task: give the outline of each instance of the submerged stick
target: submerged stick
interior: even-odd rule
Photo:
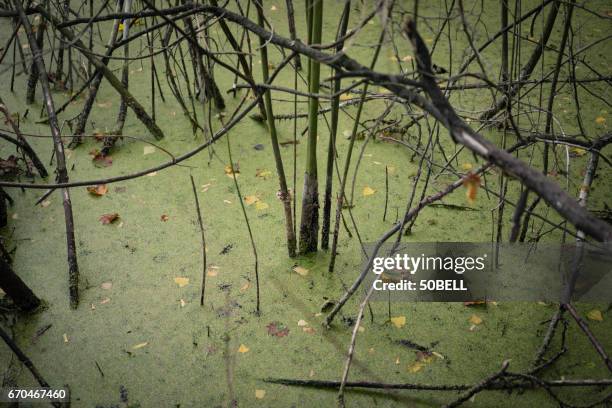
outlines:
[[[202,218],[199,201],[196,188],[195,182],[193,177],[190,173],[190,178],[195,201],[195,205],[198,221],[198,223],[201,235],[203,268],[202,271],[202,282],[200,298],[200,304],[202,307],[204,303],[204,299],[206,280],[206,273],[207,265],[206,248],[205,235]]]

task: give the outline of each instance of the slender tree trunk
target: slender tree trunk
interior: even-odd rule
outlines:
[[[33,61],[31,65],[29,78],[27,82],[26,99],[26,103],[30,104],[34,103],[35,97],[36,88],[39,76],[37,67],[35,62]],[[35,41],[38,48],[42,52],[44,44],[44,33],[46,24],[42,18],[37,27],[36,36]],[[35,51],[31,49],[32,54]]]
[[[276,127],[274,119],[272,105],[271,92],[268,88],[264,93],[266,113],[268,129],[270,133],[276,167],[279,180],[280,198],[283,204],[285,219],[287,243],[288,254],[291,258],[296,256],[296,238],[294,232],[291,202],[292,198],[288,190],[281,152],[279,146]],[[266,42],[265,38],[259,37],[261,54],[263,78],[264,82],[268,83],[269,79],[268,56]],[[256,0],[255,3],[257,11],[259,25],[264,27],[263,0]]]
[[[68,183],[68,173],[66,167],[63,142],[62,141],[60,131],[53,100],[48,81],[46,68],[42,55],[42,51],[38,47],[31,25],[25,13],[21,4],[21,0],[13,0],[13,4],[18,12],[28,39],[39,76],[39,79],[43,93],[50,127],[54,143],[55,154],[57,166],[57,181],[60,183]],[[78,286],[79,274],[76,251],[76,247],[74,231],[74,223],[69,188],[63,188],[62,190],[64,213],[65,218],[69,275],[70,307],[77,308],[79,299]]]
[[[40,304],[40,300],[15,272],[13,270],[7,261],[3,256],[0,256],[0,287],[12,300],[15,305],[21,310],[26,312],[30,312],[36,309]],[[4,197],[2,197],[2,201],[4,201]]]
[[[293,4],[293,0],[286,0],[288,23],[289,31],[291,40],[296,40],[297,38],[295,22],[295,16]],[[299,55],[296,55],[295,59],[296,69],[300,71],[302,67],[301,63],[301,59]]]
[[[309,109],[308,132],[306,167],[304,182],[300,231],[300,253],[316,252],[318,245],[319,213],[318,182],[317,173],[317,139],[318,113],[319,99],[312,96],[309,100]],[[323,0],[311,0],[312,7],[311,44],[320,44],[322,35],[322,24]],[[309,92],[316,95],[319,91],[320,83],[320,62],[311,59],[310,63],[309,84]]]
[[[329,240],[332,200],[333,172],[336,155],[336,142],[339,114],[339,106],[340,96],[336,95],[332,98],[331,105],[331,125],[327,159],[326,178],[323,212],[323,218],[321,236],[321,248],[327,251],[329,244]],[[340,30],[338,31],[337,40],[345,36],[347,30],[350,12],[350,1],[345,1],[345,5],[340,23]],[[338,77],[334,82],[333,93],[337,94],[341,86],[341,81]],[[336,52],[340,53],[344,45],[344,41],[340,41],[336,47]],[[291,0],[286,0],[289,4]],[[338,70],[334,72],[338,75]]]
[[[64,45],[66,44],[63,40],[61,36],[58,36],[58,40],[59,46],[57,58],[57,63],[55,75],[55,89],[65,89],[65,85],[63,81],[64,56],[65,52]],[[61,12],[63,21],[69,17],[70,0],[63,0],[63,9]]]
[[[116,125],[113,131],[113,136],[121,136],[125,123],[127,115],[127,107],[126,98],[122,96],[118,113]],[[125,43],[123,47],[123,55],[124,59],[122,69],[122,77],[121,82],[125,89],[129,91],[129,59],[130,55],[129,48],[129,43]],[[129,32],[131,21],[131,19],[125,19],[123,22],[122,40],[125,41],[129,36]],[[130,13],[132,6],[132,0],[124,0],[123,9],[124,13]],[[105,147],[106,149],[109,143],[111,148],[114,144],[116,138],[114,137],[110,140],[105,140]]]

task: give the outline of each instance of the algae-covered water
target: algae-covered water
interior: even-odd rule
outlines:
[[[336,391],[274,385],[261,381],[268,377],[340,380],[361,292],[345,306],[331,329],[323,329],[321,307],[328,299],[338,299],[359,273],[363,255],[351,225],[353,239],[342,229],[335,273],[327,273],[328,252],[295,259],[287,258],[282,207],[276,196],[278,185],[268,133],[264,126],[247,118],[229,132],[234,162],[239,164],[238,180],[247,209],[259,258],[261,315],[255,315],[254,259],[233,181],[225,172],[229,163],[225,138],[178,166],[132,180],[109,184],[107,194],[96,198],[83,187],[71,189],[81,282],[81,301],[77,310],[69,309],[65,231],[60,193],[55,191],[40,205],[33,205],[44,190],[7,190],[16,202],[9,210],[9,225],[1,232],[14,256],[13,268],[46,303],[46,308],[33,316],[19,316],[13,328],[16,341],[52,386],[70,385],[73,407],[116,406],[167,407],[226,406],[307,407],[336,405]],[[439,384],[471,384],[498,370],[505,359],[515,373],[529,368],[556,305],[529,303],[498,303],[476,308],[457,303],[392,303],[390,323],[386,303],[374,302],[360,329],[350,380]],[[400,145],[372,140],[365,147],[355,185],[353,214],[363,241],[373,242],[403,214],[418,164],[411,151]],[[96,167],[88,153],[101,145],[92,138],[66,155],[71,180],[100,179],[149,168],[171,159],[161,148],[179,156],[204,142],[205,136],[192,130],[164,80],[162,58],[157,59],[166,103],[156,96],[157,122],[167,136],[154,149],[139,140],[123,139],[112,152],[112,166]],[[406,241],[459,241],[488,242],[492,239],[491,212],[497,208],[498,200],[480,191],[474,204],[467,203],[463,188],[448,196],[443,203],[474,207],[478,211],[461,211],[446,207],[428,207],[420,215]],[[545,373],[547,378],[607,378],[611,376],[582,332],[571,321],[567,331],[568,352]],[[453,392],[347,390],[348,406],[439,406],[458,396]],[[15,93],[9,92],[11,54],[1,68],[0,94],[11,111],[30,115],[20,121],[23,133],[49,135],[48,126],[37,123],[41,109],[39,88],[35,105],[25,106],[26,74],[17,75]],[[544,390],[509,393],[491,392],[479,393],[467,407],[557,406]],[[457,69],[468,46],[458,22],[454,20],[432,54],[436,64]],[[109,85],[103,82],[86,132],[112,131],[120,99]],[[578,133],[571,85],[561,85],[554,105],[556,131],[571,135]],[[608,131],[597,117],[608,118],[608,105],[586,92],[580,92],[582,117],[591,138]],[[578,42],[586,44],[609,33],[610,23],[577,8],[573,19]],[[376,18],[347,46],[347,53],[367,66],[382,25]],[[130,90],[148,110],[151,105],[149,60],[143,59],[130,64]],[[205,305],[199,304],[202,269],[200,235],[189,175],[195,178],[205,227],[208,268]],[[476,41],[482,43],[500,27],[497,1],[471,4],[474,13],[482,11]],[[601,211],[610,198],[611,167],[602,162],[589,197],[588,208]],[[462,114],[488,107],[490,95],[484,90],[453,91],[451,101]],[[601,310],[604,321],[587,321],[606,349],[612,350],[612,319],[608,305],[577,305],[579,311]],[[442,3],[420,2],[421,32],[429,46],[439,28]],[[266,2],[266,14],[276,33],[288,35],[284,1]],[[604,397],[606,389],[560,389],[558,394],[572,402],[585,404]],[[298,121],[297,170],[297,202],[299,202],[306,154],[305,119]],[[324,42],[333,41],[342,4],[327,0],[324,13]],[[588,155],[569,158],[569,193],[577,195]],[[601,73],[609,73],[606,41],[586,53],[589,64]],[[324,183],[326,149],[329,132],[322,116],[318,146],[320,186]],[[391,43],[385,43],[375,70],[392,72],[398,69]],[[131,111],[123,134],[154,141]],[[51,160],[52,142],[49,138],[29,139],[46,165]],[[274,113],[293,113],[292,96],[275,92]],[[499,44],[494,44],[482,54],[491,72],[499,72]],[[13,361],[15,378],[20,387],[35,385],[27,369]],[[431,348],[436,354],[424,363],[401,339]],[[233,76],[217,66],[214,75],[223,92],[232,86]],[[366,103],[365,119],[377,118],[386,108],[381,100]],[[293,181],[293,145],[281,148],[288,178]],[[355,26],[372,8],[359,2],[354,5],[350,26]],[[293,140],[293,121],[278,121],[280,141]],[[445,173],[431,182],[428,193],[436,192],[457,178]],[[339,134],[351,129],[355,106],[341,113]],[[298,33],[305,32],[304,3],[295,2]],[[14,358],[3,344],[0,348],[0,374]],[[293,71],[287,69],[278,76],[277,85],[293,87]],[[411,55],[411,49],[394,29],[399,56]],[[83,97],[61,115],[61,119],[73,118],[82,109]],[[440,132],[440,143],[448,154],[456,151],[445,130]],[[384,222],[385,165],[389,171],[389,206]],[[348,142],[343,135],[338,140],[339,165],[343,163]],[[460,153],[459,168],[477,164],[472,154]],[[521,152],[521,157],[537,167],[542,153]],[[118,212],[120,220],[103,226],[100,216]],[[603,96],[610,93],[604,82],[587,85]],[[545,53],[544,72],[550,71],[557,53]],[[507,196],[516,203],[518,182],[510,181]],[[611,4],[593,0],[588,6],[603,13]],[[15,154],[12,145],[1,144],[0,157]],[[271,64],[278,64],[283,56],[270,46]],[[562,234],[556,231],[544,236],[544,241],[559,242]],[[540,204],[539,212],[559,222],[553,211]],[[578,64],[576,76],[585,79],[592,72]],[[226,94],[228,114],[240,101]],[[566,169],[565,148],[559,148],[559,168]],[[538,90],[523,99],[539,107]],[[65,92],[52,94],[58,106],[69,97]],[[3,23],[0,36],[7,40],[13,29]],[[486,180],[492,191],[498,191],[496,174]],[[494,129],[484,134],[497,142],[502,137]],[[513,209],[505,211],[504,227],[508,230]],[[258,55],[254,56],[255,78],[261,77]],[[525,45],[520,56],[524,62],[533,46]],[[550,42],[560,43],[560,23]],[[534,114],[518,123],[528,129]],[[106,40],[105,32],[96,42],[100,51]],[[119,76],[121,65],[114,60],[110,65]],[[299,97],[298,110],[306,111],[305,99]],[[542,16],[535,20],[535,33],[542,27]],[[52,326],[39,337],[35,333],[48,324]],[[415,142],[415,128],[404,139]],[[212,119],[214,130],[222,126],[217,117]],[[366,141],[359,139],[355,148],[358,153]],[[210,35],[223,38],[215,25]],[[328,68],[322,68],[322,78],[331,74]],[[437,150],[433,159],[445,163]],[[205,109],[197,104],[200,121]],[[398,106],[391,116],[405,112]],[[375,193],[363,195],[366,186]]]

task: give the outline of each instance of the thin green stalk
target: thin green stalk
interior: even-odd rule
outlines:
[[[336,253],[337,249],[341,215],[344,202],[345,191],[352,153],[359,125],[360,118],[368,89],[368,83],[366,83],[363,88],[354,122],[349,143],[347,155],[344,166],[340,189],[337,196],[337,204],[334,230],[333,234],[332,247],[329,267],[328,268],[329,272],[333,272],[335,264]],[[370,69],[374,69],[377,60],[386,34],[386,29],[383,28],[370,65]],[[389,13],[391,12],[389,8]]]
[[[287,246],[289,257],[296,257],[296,237],[294,231],[291,204],[292,199],[287,187],[287,183],[280,149],[278,141],[277,132],[274,119],[272,106],[271,91],[268,89],[264,91],[264,98],[266,113],[267,124],[270,135],[279,182],[280,196],[284,209],[286,225]],[[265,39],[259,36],[260,44],[260,49],[262,64],[262,70],[264,83],[269,83],[269,72],[267,48]],[[255,2],[257,11],[259,25],[264,27],[263,0],[259,0]]]
[[[309,101],[309,109],[308,132],[306,166],[304,185],[300,231],[300,253],[316,252],[318,245],[319,210],[317,170],[317,153],[318,113],[319,99],[313,96]],[[310,13],[312,25],[310,29],[311,44],[320,44],[322,35],[323,0],[313,0]],[[320,62],[310,59],[309,92],[316,95],[319,91],[320,83]]]

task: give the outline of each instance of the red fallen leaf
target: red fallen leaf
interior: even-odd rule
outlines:
[[[107,184],[99,184],[99,185],[87,187],[87,191],[91,194],[97,196],[101,196],[105,195],[108,189],[106,185]]]
[[[169,217],[168,215],[164,214],[162,215],[161,216],[161,221],[164,222],[168,221]]]
[[[289,328],[288,328],[282,323],[277,321],[269,323],[267,326],[268,334],[272,336],[281,337],[287,336],[289,333]]]
[[[103,225],[107,225],[112,223],[119,219],[120,217],[118,213],[108,213],[110,214],[105,214],[100,217],[99,219]]]
[[[93,150],[88,153],[92,156],[92,160],[96,166],[101,167],[108,167],[112,165],[113,161],[111,157],[103,155],[97,148]]]

